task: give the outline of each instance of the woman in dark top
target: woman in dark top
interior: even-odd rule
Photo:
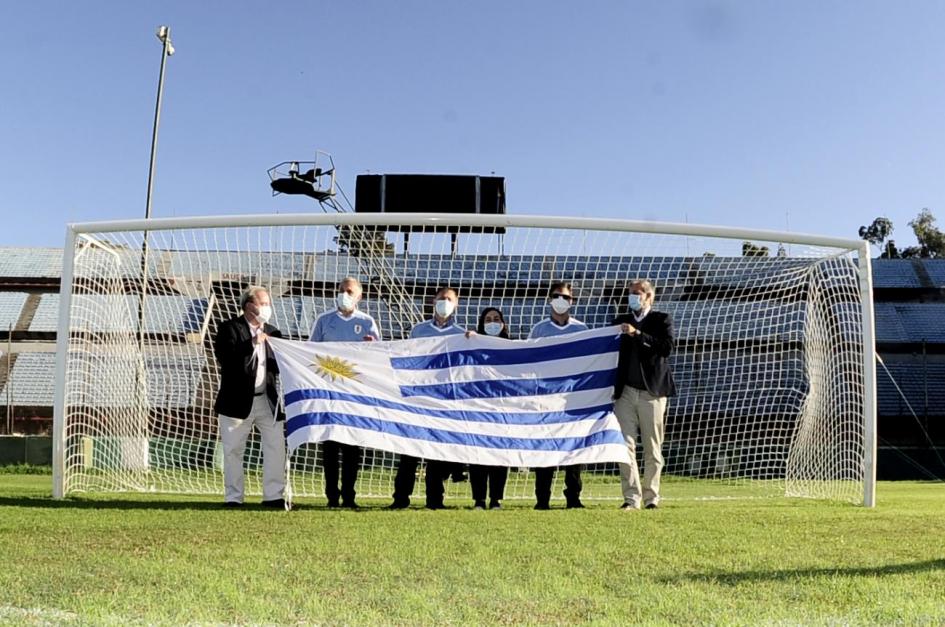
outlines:
[[[475,509],[486,509],[487,488],[488,488],[489,504],[490,509],[501,509],[501,501],[504,497],[504,491],[509,471],[508,467],[498,466],[470,465],[470,480]],[[509,339],[508,327],[500,310],[494,307],[487,307],[481,313],[478,320],[477,333],[484,335]]]

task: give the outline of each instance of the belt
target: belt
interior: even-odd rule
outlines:
[[[255,393],[256,398],[257,397],[265,395],[265,392],[261,392],[259,393]]]

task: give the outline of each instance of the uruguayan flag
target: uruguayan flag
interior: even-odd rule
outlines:
[[[602,462],[629,462],[628,452],[613,412],[612,394],[619,346],[619,329],[614,327],[543,339],[514,341],[477,335],[467,338],[461,335],[388,342],[336,342],[314,343],[269,339],[281,371],[287,417],[286,434],[290,451],[307,442],[335,441],[425,458],[476,464],[537,467]]]

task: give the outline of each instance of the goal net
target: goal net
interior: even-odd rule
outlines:
[[[221,322],[240,313],[237,297],[248,285],[261,285],[270,290],[274,312],[272,323],[289,339],[306,340],[317,315],[332,309],[339,279],[357,276],[365,290],[360,308],[374,317],[385,339],[405,339],[413,325],[431,317],[436,288],[449,285],[459,292],[458,324],[474,330],[481,310],[493,305],[504,313],[513,339],[525,338],[533,326],[550,315],[547,292],[552,281],[570,281],[576,298],[570,314],[595,329],[626,311],[629,281],[646,278],[656,286],[655,309],[672,314],[677,338],[671,362],[679,394],[670,399],[666,416],[664,498],[799,496],[871,502],[873,419],[872,321],[867,262],[857,242],[691,226],[560,218],[337,215],[220,217],[73,225],[65,249],[57,369],[55,491],[58,496],[80,491],[222,494],[222,456],[213,406],[220,379],[211,344]],[[397,455],[378,450],[365,450],[357,487],[359,497],[390,497]],[[295,496],[323,496],[319,446],[306,444],[290,457],[290,479]],[[602,464],[585,468],[583,499],[621,498],[617,466]],[[254,436],[246,449],[247,494],[261,493],[261,452]],[[533,498],[534,476],[527,468],[512,468],[505,498]],[[449,482],[447,497],[469,499],[469,483]],[[563,472],[553,493],[560,499]]]

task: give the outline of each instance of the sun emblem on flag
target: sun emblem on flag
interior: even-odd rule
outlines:
[[[339,357],[316,355],[314,362],[310,365],[316,373],[324,378],[333,382],[343,379],[357,380],[359,373],[355,369],[355,365]]]

